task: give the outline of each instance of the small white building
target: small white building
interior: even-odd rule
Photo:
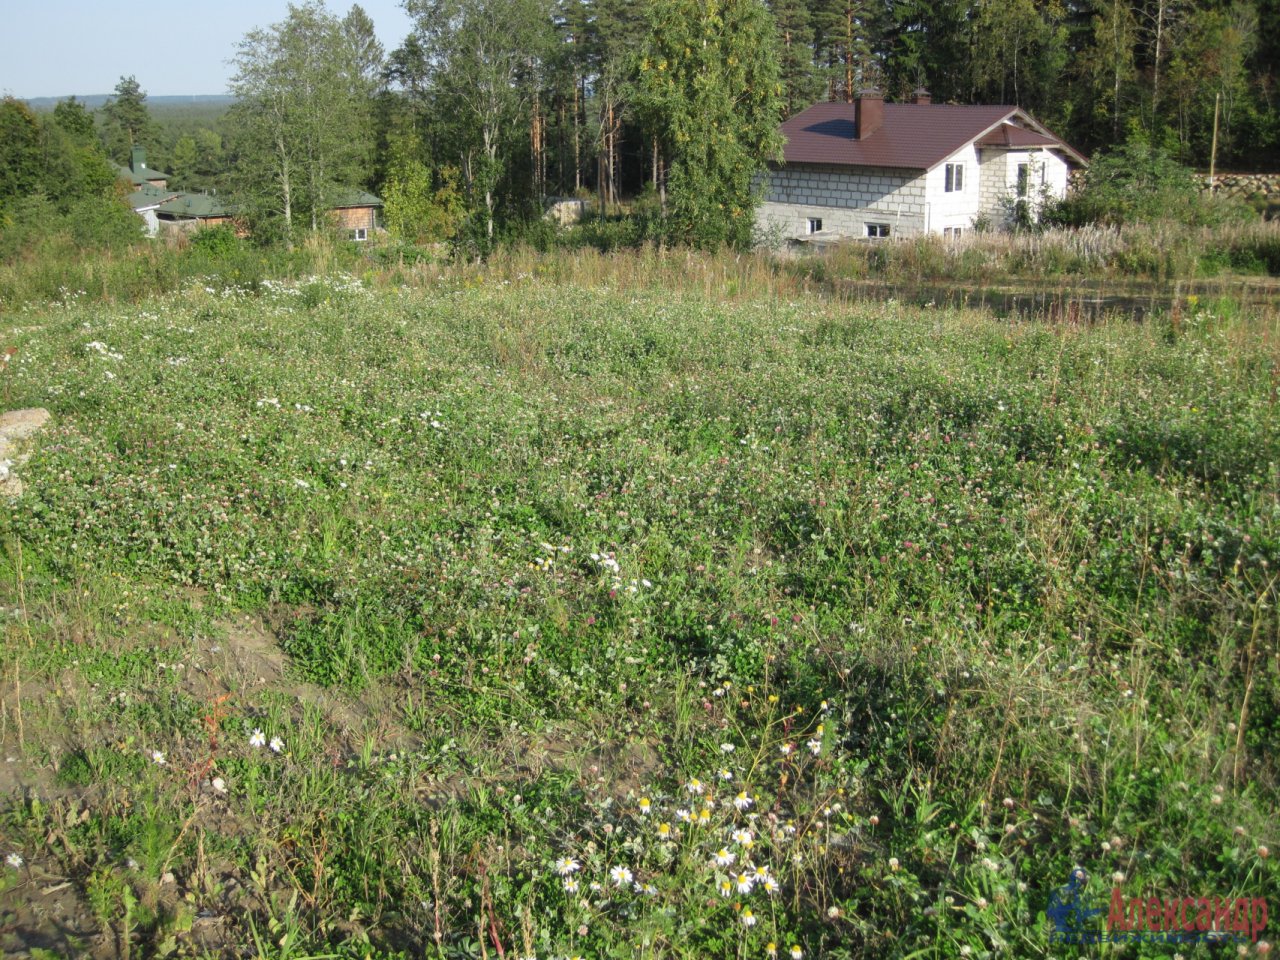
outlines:
[[[1065,195],[1070,168],[1087,164],[1087,159],[1018,107],[933,104],[927,92],[918,89],[910,103],[885,103],[879,91],[865,91],[852,103],[819,103],[784,122],[781,131],[786,140],[783,162],[770,167],[756,224],[764,236],[799,242],[857,238],[873,239],[929,233],[958,236],[982,220],[999,227],[1019,212],[1033,217],[1043,199]]]

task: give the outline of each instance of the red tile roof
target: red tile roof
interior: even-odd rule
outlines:
[[[855,104],[833,102],[816,104],[782,123],[781,131],[786,139],[783,156],[786,163],[810,163],[914,169],[929,169],[993,129],[1015,129],[1014,139],[1034,138],[1036,142],[1004,143],[1000,146],[1052,146],[1066,151],[1073,161],[1084,162],[1084,158],[1057,138],[1004,122],[1014,117],[1035,125],[1035,121],[1015,106],[976,106],[941,104],[884,104],[883,125],[864,140],[856,139]]]

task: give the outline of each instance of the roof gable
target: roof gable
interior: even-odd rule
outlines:
[[[969,144],[1007,127],[1020,132],[1011,136],[1017,139],[1024,135],[1039,141],[1034,145],[1064,150],[1075,162],[1084,162],[1084,158],[1015,105],[884,104],[882,125],[863,140],[856,139],[856,109],[853,103],[818,103],[784,122],[780,130],[786,139],[784,154],[785,163],[808,163],[929,170]]]

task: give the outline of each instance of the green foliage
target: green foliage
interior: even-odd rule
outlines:
[[[146,94],[134,76],[122,77],[115,89],[115,94],[101,109],[102,119],[101,134],[108,153],[116,162],[128,165],[133,147],[152,147],[155,142],[155,127],[146,103]]]
[[[423,147],[418,137],[406,135],[393,140],[388,174],[382,189],[383,213],[388,231],[399,241],[419,244],[449,242],[455,237],[466,212],[460,188],[460,174],[456,168],[444,167],[434,173],[420,158]]]
[[[702,247],[733,246],[742,249],[751,243],[757,199],[756,180],[768,161],[778,157],[782,145],[778,131],[781,103],[772,19],[759,0],[716,0],[710,4],[689,0],[660,0],[650,10],[651,32],[638,56],[637,107],[646,125],[659,139],[670,162],[669,192],[671,236],[679,241]]]
[[[1076,226],[1093,223],[1107,224],[1146,223],[1163,220],[1190,225],[1199,225],[1240,219],[1249,212],[1241,205],[1204,196],[1195,175],[1164,151],[1134,136],[1114,150],[1094,156],[1088,169],[1083,186],[1056,205],[1049,205],[1044,212],[1044,221]]]
[[[365,74],[360,49],[347,25],[328,12],[321,1],[291,6],[284,22],[249,32],[239,46],[231,88],[237,100],[228,115],[236,154],[235,201],[260,236],[277,235],[291,243],[296,230],[320,231],[328,225],[328,214],[341,191],[364,184],[370,153],[372,78]]]

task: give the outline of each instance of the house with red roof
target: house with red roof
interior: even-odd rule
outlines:
[[[853,103],[819,103],[788,119],[780,128],[785,140],[783,160],[769,169],[756,222],[763,235],[796,242],[858,238],[875,239],[931,233],[957,237],[983,221],[999,227],[1019,213],[1032,217],[1045,198],[1065,195],[1070,169],[1088,164],[1086,158],[1019,107],[935,104],[922,88],[907,103],[886,103],[878,91],[865,89]]]

